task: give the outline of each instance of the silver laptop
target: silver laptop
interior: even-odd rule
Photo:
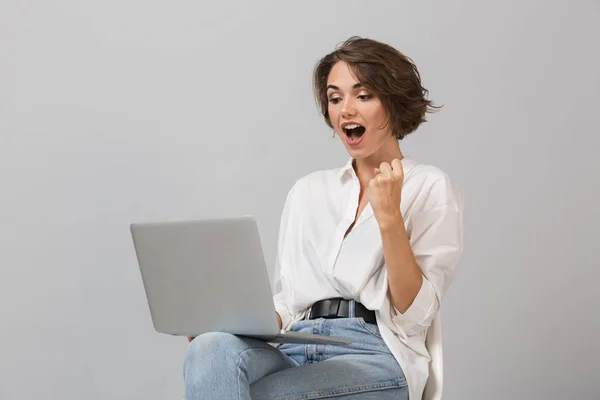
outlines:
[[[185,336],[195,336],[208,332],[224,332],[251,337],[274,343],[300,343],[345,345],[351,342],[341,338],[279,330],[272,293],[256,222],[252,217],[238,217],[195,221],[175,222],[133,223],[130,228],[154,327],[160,333]]]

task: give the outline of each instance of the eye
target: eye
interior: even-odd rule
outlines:
[[[368,100],[372,98],[372,95],[370,94],[362,94],[364,95],[359,95],[358,98],[363,101]]]
[[[341,100],[342,99],[337,97],[335,98],[331,98],[330,97],[329,102],[333,104],[338,104]]]

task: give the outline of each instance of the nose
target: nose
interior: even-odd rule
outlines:
[[[345,99],[342,105],[341,113],[342,117],[346,118],[352,116],[356,114],[356,112],[352,99]]]

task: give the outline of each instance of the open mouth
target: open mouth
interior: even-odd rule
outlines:
[[[352,124],[350,125],[346,125],[343,129],[343,130],[349,139],[353,141],[360,139],[365,132],[366,130],[363,126],[356,124]]]

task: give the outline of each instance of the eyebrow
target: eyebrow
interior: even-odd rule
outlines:
[[[355,89],[357,89],[363,87],[363,84],[359,82],[355,84],[354,84],[352,88]],[[334,85],[328,85],[327,88],[327,90],[331,89],[336,90],[340,90],[339,87],[338,87]]]

